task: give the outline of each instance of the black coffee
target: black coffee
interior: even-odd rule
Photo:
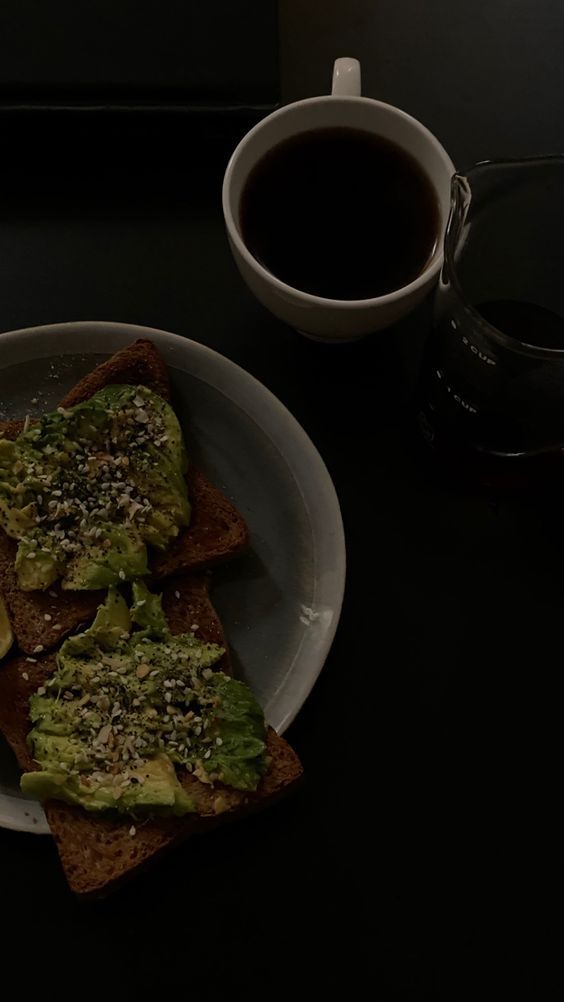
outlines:
[[[244,241],[258,261],[278,278],[293,287],[318,296],[343,300],[364,299],[383,295],[406,285],[420,274],[434,250],[439,232],[439,209],[432,183],[413,158],[394,144],[368,132],[347,128],[316,129],[293,137],[272,149],[252,170],[243,193],[240,219]]]
[[[496,300],[479,304],[476,308],[486,320],[499,330],[507,335],[527,344],[546,348],[564,350],[564,318],[551,310],[534,303],[510,300]]]

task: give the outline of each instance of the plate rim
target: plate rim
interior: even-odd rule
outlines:
[[[262,420],[250,414],[264,432],[272,438],[294,478],[306,508],[310,512],[300,481],[288,456],[276,432],[285,427],[292,432],[294,460],[305,461],[318,482],[325,503],[329,506],[330,515],[325,528],[332,552],[331,599],[332,618],[324,627],[323,635],[316,654],[316,667],[301,683],[294,698],[296,705],[284,714],[277,731],[282,734],[293,721],[303,706],[318,679],[332,645],[341,614],[346,578],[346,549],[344,527],[336,488],[321,454],[305,430],[291,412],[267,386],[237,363],[213,348],[180,334],[142,325],[101,320],[52,323],[0,332],[0,358],[11,344],[21,348],[38,337],[43,338],[78,335],[81,339],[88,334],[104,335],[115,342],[120,341],[122,347],[138,338],[148,338],[166,346],[170,354],[187,350],[208,365],[215,367],[217,382],[195,373],[214,388],[230,395],[230,387],[220,385],[236,376],[234,386],[250,388],[258,410],[262,410]],[[23,827],[19,830],[50,835],[46,820],[44,828],[40,822],[31,828]],[[279,696],[291,675],[287,675],[270,701]],[[60,355],[80,353],[82,347],[73,345],[73,351],[62,351]],[[33,351],[33,358],[54,357],[46,350],[44,354]],[[314,568],[314,588],[318,583],[318,569]],[[112,352],[120,349],[113,344],[108,350]],[[0,820],[0,827],[8,827]],[[7,364],[18,364],[15,359]],[[18,830],[12,822],[9,827]],[[171,358],[167,364],[174,365]]]

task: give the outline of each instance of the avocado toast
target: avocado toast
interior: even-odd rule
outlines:
[[[180,572],[191,572],[234,557],[245,549],[249,540],[245,522],[232,504],[190,464],[184,482],[185,464],[176,419],[169,405],[170,388],[167,370],[156,348],[150,341],[137,341],[94,369],[62,401],[58,412],[44,417],[36,427],[12,421],[0,426],[0,482],[3,465],[11,471],[19,465],[35,477],[35,492],[27,509],[15,511],[18,519],[30,517],[39,523],[27,543],[13,523],[13,512],[4,510],[4,531],[0,528],[0,588],[19,647],[31,656],[54,647],[64,636],[92,619],[103,593],[94,589],[116,583],[116,574],[129,578],[148,573],[159,580]],[[81,569],[82,551],[73,554],[73,540],[56,538],[69,523],[68,503],[80,504],[80,537],[97,532],[109,548],[98,561],[92,559],[95,537]],[[76,461],[68,478],[65,470],[50,494],[37,489],[37,475],[51,482],[53,472],[44,453],[52,447],[58,460],[70,444],[83,443],[82,466]],[[152,450],[154,458],[150,481],[142,480],[137,463],[133,497],[127,498],[128,480],[137,458]],[[114,493],[112,523],[99,523],[107,497],[101,496],[107,486]],[[133,513],[129,530],[115,520],[115,511],[144,508],[150,515]],[[50,516],[62,507],[62,522]],[[85,581],[84,565],[91,570]],[[125,465],[116,470],[116,461]]]
[[[55,783],[67,784],[71,800],[85,779],[86,798],[78,806],[50,799],[44,806],[69,884],[80,895],[102,896],[185,837],[266,806],[289,790],[302,775],[296,754],[271,728],[266,728],[256,703],[241,682],[230,682],[230,664],[221,625],[209,599],[207,575],[192,575],[165,586],[163,597],[164,626],[158,598],[137,588],[129,625],[121,618],[126,603],[111,592],[90,633],[67,640],[57,658],[53,653],[34,659],[13,656],[0,671],[0,726],[25,773],[24,788],[56,790]],[[143,778],[143,762],[160,763],[162,755],[167,761],[164,783],[159,786],[150,768]],[[88,733],[92,716],[95,721],[85,747],[65,752],[67,739]],[[107,810],[108,782],[113,790],[116,782],[115,809]],[[87,683],[91,661],[97,667],[100,657],[108,660]],[[136,698],[141,705],[120,725],[119,721]],[[108,723],[96,703],[106,695],[112,696],[105,711]],[[148,715],[156,723],[139,727],[139,713]],[[34,781],[35,755],[40,756],[42,769]],[[132,753],[130,739],[134,736],[140,748],[137,757]],[[69,780],[66,769],[73,760],[75,767]],[[56,713],[44,708],[50,697]],[[108,749],[109,727],[115,736]],[[161,810],[166,810],[170,816],[154,817]],[[175,773],[170,778],[170,764],[174,759]],[[130,792],[138,785],[140,799]],[[97,756],[94,766],[87,756]]]
[[[259,808],[286,792],[302,774],[299,761],[288,745],[269,728],[253,696],[243,683],[233,680],[222,628],[208,597],[208,575],[195,572],[238,554],[247,546],[247,527],[235,507],[195,468],[186,464],[180,428],[171,407],[167,370],[152,343],[140,340],[99,366],[62,401],[59,410],[32,423],[7,422],[0,445],[0,515],[7,532],[0,531],[0,588],[19,651],[0,664],[0,727],[24,771],[22,789],[42,801],[70,886],[79,895],[103,895],[182,838]],[[163,603],[144,582],[164,582]]]

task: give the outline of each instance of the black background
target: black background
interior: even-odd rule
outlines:
[[[239,0],[232,4],[220,0],[198,3],[177,0],[87,0],[4,0],[0,8],[0,99],[7,103],[134,103],[221,104],[229,106],[241,103],[268,104],[278,90],[277,30],[276,5],[273,1]]]
[[[230,40],[258,54],[256,79],[241,97],[232,65],[224,80],[216,63],[215,111],[186,110],[204,102],[205,83],[191,77],[169,111],[3,112],[0,172],[0,329],[73,319],[108,319],[142,323],[185,334],[221,351],[254,373],[292,409],[327,461],[341,500],[349,557],[347,596],[336,641],[314,692],[288,734],[306,766],[307,784],[293,800],[241,826],[194,841],[104,905],[80,906],[67,891],[50,840],[0,831],[0,903],[9,928],[3,939],[3,967],[41,984],[41,995],[108,993],[128,999],[177,992],[199,998],[321,996],[330,990],[404,1002],[559,998],[552,966],[561,944],[562,641],[562,495],[499,498],[462,486],[430,464],[414,433],[410,403],[429,307],[393,330],[347,347],[312,344],[281,325],[256,302],[238,277],[224,237],[219,188],[227,156],[256,114],[243,108],[224,115],[221,105],[274,102],[277,87],[264,74],[264,51],[275,65],[274,23],[250,15],[230,29]],[[286,100],[327,90],[334,56],[346,54],[362,58],[365,93],[399,104],[435,131],[459,166],[492,156],[563,150],[564,8],[555,0],[481,0],[470,5],[446,0],[331,3],[284,0],[280,5],[281,92]],[[139,93],[162,104],[167,66],[116,90],[116,104]],[[221,4],[201,22],[202,51],[223,35]],[[15,62],[0,91],[9,105],[15,102]],[[32,67],[27,97],[54,101],[53,91],[36,87]],[[151,51],[147,29],[139,42]]]

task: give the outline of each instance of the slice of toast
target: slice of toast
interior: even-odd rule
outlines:
[[[297,756],[286,742],[269,727],[267,739],[268,770],[255,793],[236,791],[218,784],[211,788],[185,771],[181,781],[198,805],[198,814],[176,819],[172,818],[136,823],[136,833],[131,835],[131,820],[95,816],[75,807],[52,801],[44,807],[71,890],[82,896],[104,896],[167,849],[191,835],[260,809],[286,793],[301,777],[302,769]],[[29,696],[54,672],[55,654],[49,654],[33,662],[20,656],[10,659],[0,674],[0,729],[10,744],[22,769],[32,769],[34,765],[26,739],[30,726],[28,715]],[[166,586],[163,596],[163,607],[173,633],[181,633],[197,623],[199,628],[194,631],[201,639],[225,644],[222,626],[209,599],[207,575],[185,577]],[[231,669],[225,655],[217,667],[225,672]]]
[[[160,580],[174,574],[199,570],[234,558],[247,549],[249,538],[245,521],[234,505],[195,468],[190,467],[187,479],[192,508],[191,524],[179,536],[165,553],[152,555],[151,573]],[[63,592],[57,585],[47,594],[39,592],[21,592],[13,569],[16,546],[0,529],[0,588],[18,644],[26,654],[33,654],[39,645],[48,651],[68,634],[90,620],[100,601],[100,593]],[[114,383],[141,383],[170,400],[170,387],[167,369],[158,351],[150,341],[138,340],[99,365],[76,385],[61,401],[61,406],[75,406],[105,386]],[[0,425],[0,436],[15,439],[22,429],[24,422],[10,421]]]

